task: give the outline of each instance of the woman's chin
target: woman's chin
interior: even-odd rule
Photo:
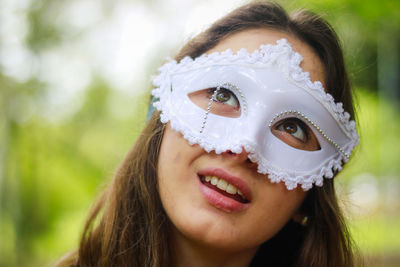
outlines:
[[[182,224],[178,224],[174,228],[174,230],[178,234],[174,235],[177,239],[181,239],[195,246],[204,248],[211,251],[230,252],[234,252],[236,253],[242,251],[255,250],[267,238],[246,233],[245,229],[242,229],[236,225],[233,221],[227,218],[223,218],[219,217],[215,214],[205,211],[199,216],[192,216],[183,220]],[[205,213],[209,213],[206,216]]]

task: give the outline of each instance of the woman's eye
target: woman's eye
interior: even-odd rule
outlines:
[[[304,122],[299,119],[295,118],[288,118],[282,120],[278,122],[273,126],[271,130],[273,134],[285,143],[297,149],[312,151],[320,150],[321,149],[318,141],[316,137],[310,128]]]
[[[238,100],[236,96],[229,90],[224,88],[220,88],[215,96],[214,97],[215,91],[217,89],[210,89],[210,93],[212,94],[213,98],[214,101],[227,105],[228,105],[235,108],[239,108],[240,105]]]
[[[305,125],[300,125],[300,122],[297,122],[293,120],[287,120],[289,121],[284,121],[284,122],[278,125],[277,129],[281,131],[283,131],[293,136],[301,141],[305,143],[307,142],[307,135],[305,131],[303,130],[304,126]]]
[[[217,88],[213,87],[196,91],[187,95],[193,103],[205,111],[216,115],[233,118],[240,117],[241,113],[241,109],[239,100],[233,92],[228,89],[221,87],[216,92]]]

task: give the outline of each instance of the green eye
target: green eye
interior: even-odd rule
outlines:
[[[214,98],[212,99],[216,102],[222,103],[223,104],[228,105],[235,108],[239,108],[240,104],[237,98],[234,93],[233,93],[229,90],[224,88],[220,88]],[[213,92],[215,92],[215,89],[213,89]]]
[[[277,130],[288,133],[289,134],[301,141],[305,143],[308,139],[307,132],[306,132],[304,123],[297,119],[290,119],[282,122],[282,123],[278,125]]]

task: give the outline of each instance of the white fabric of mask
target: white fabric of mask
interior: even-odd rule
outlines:
[[[161,121],[165,123],[170,122],[172,129],[181,133],[191,145],[197,144],[208,152],[214,151],[218,154],[227,151],[239,153],[244,149],[249,153],[249,159],[258,164],[258,172],[264,174],[273,182],[284,182],[289,191],[299,185],[306,191],[314,184],[322,186],[324,178],[332,178],[334,171],[340,171],[343,163],[347,161],[353,148],[359,143],[354,121],[349,120],[351,116],[343,110],[341,103],[335,103],[333,97],[325,92],[321,82],[311,82],[308,73],[302,71],[300,65],[302,58],[300,54],[294,52],[286,39],[281,39],[274,45],[261,45],[259,49],[250,54],[243,48],[235,54],[230,50],[201,56],[195,59],[187,57],[179,62],[171,61],[162,66],[153,82],[157,88],[153,90],[153,96],[160,100],[153,105],[161,112]],[[309,127],[318,140],[320,149],[312,151],[295,148],[284,142],[272,133],[272,127],[281,121],[290,118],[297,118]],[[221,104],[215,100],[219,92],[223,92],[222,97],[232,93],[236,96],[240,108],[235,117],[223,112],[224,108],[232,109],[232,105],[222,106],[222,113],[217,111]],[[208,97],[204,101],[210,105],[201,106],[188,96],[197,93]]]

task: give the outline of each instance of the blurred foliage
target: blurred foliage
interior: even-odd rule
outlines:
[[[95,76],[81,98],[82,102],[70,116],[57,121],[48,120],[42,115],[47,109],[46,98],[50,92],[46,84],[35,77],[23,82],[8,75],[0,68],[0,266],[42,266],[58,258],[67,251],[75,248],[88,210],[95,197],[107,183],[117,165],[134,142],[144,124],[148,94],[133,96],[114,90],[100,75]],[[378,61],[380,36],[393,37],[400,35],[400,1],[394,0],[369,1],[353,0],[301,0],[297,1],[280,1],[290,9],[304,7],[323,14],[337,30],[344,44],[347,63],[357,92],[356,98],[361,139],[355,155],[338,179],[343,179],[344,191],[350,194],[352,178],[367,172],[382,181],[384,177],[393,177],[399,181],[400,165],[400,128],[399,99],[379,88]],[[381,204],[370,215],[353,218],[352,227],[362,252],[375,258],[372,262],[384,266],[386,253],[393,255],[400,252],[400,244],[398,240],[400,217],[399,211],[388,210],[383,200],[379,200]],[[31,2],[26,12],[29,29],[24,41],[32,53],[39,54],[83,33],[72,31],[54,23],[54,19],[67,1],[36,0]],[[99,1],[105,10],[113,6],[112,1]],[[395,208],[400,207],[398,194],[390,204]],[[400,48],[398,40],[393,44],[398,58]],[[400,84],[390,85],[398,92]],[[153,6],[157,4],[156,0],[148,2]],[[399,75],[397,68],[393,75]]]
[[[2,208],[0,228],[1,243],[0,260],[1,266],[39,266],[49,260],[59,256],[68,249],[75,247],[80,230],[84,222],[84,216],[97,193],[95,189],[108,177],[112,177],[112,172],[122,158],[144,124],[143,119],[147,104],[143,97],[130,100],[131,105],[136,106],[137,111],[128,118],[122,120],[112,116],[108,103],[112,90],[104,84],[99,82],[87,90],[85,101],[80,110],[66,122],[54,124],[35,117],[22,124],[9,120],[6,125],[8,134],[7,154],[3,175],[1,199]],[[116,96],[122,102],[127,101],[126,96]]]
[[[357,88],[358,119],[359,127],[360,141],[351,160],[349,168],[345,168],[345,171],[339,174],[345,178],[349,178],[353,177],[357,174],[365,172],[374,174],[378,177],[388,175],[398,175],[400,171],[400,154],[395,147],[400,144],[400,114],[395,111],[395,107],[391,102],[384,98],[378,99],[376,92],[371,92],[364,88]]]

